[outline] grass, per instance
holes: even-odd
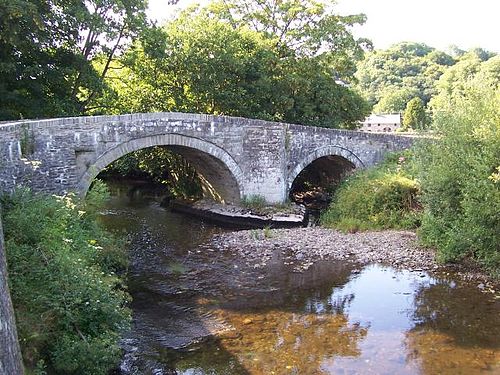
[[[408,164],[408,158],[412,155],[408,151],[403,155],[392,155],[381,165],[368,170],[362,170],[345,180],[336,192],[329,207],[321,216],[321,222],[323,226],[336,228],[348,232],[387,229],[391,228],[400,229],[413,229],[419,226],[421,217],[420,190],[419,182],[410,175],[411,168]]]
[[[249,210],[253,213],[259,215],[268,215],[278,213],[294,213],[294,205],[292,202],[288,201],[281,203],[271,203],[267,202],[263,196],[259,195],[249,195],[243,197],[241,201],[241,206]]]

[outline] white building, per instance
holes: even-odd
[[[361,126],[358,130],[369,132],[393,132],[401,126],[401,113],[395,114],[372,114],[365,119],[365,120],[361,122]]]

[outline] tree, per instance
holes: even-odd
[[[352,127],[367,114],[368,108],[364,100],[344,83],[354,78],[347,68],[340,70],[340,61],[347,63],[347,55],[353,55],[362,50],[359,45],[337,46],[335,51],[323,52],[319,47],[314,54],[312,40],[319,31],[323,15],[318,13],[316,25],[308,43],[298,40],[296,47],[289,46],[292,40],[291,35],[283,36],[285,42],[281,43],[276,35],[270,32],[271,25],[259,31],[257,26],[249,27],[252,22],[246,17],[238,16],[243,3],[215,2],[204,8],[195,7],[187,9],[175,20],[166,25],[164,29],[151,30],[127,52],[120,62],[123,69],[117,71],[108,83],[118,92],[119,104],[112,110],[116,112],[131,111],[174,110],[240,116],[332,127]],[[299,20],[299,14],[307,13],[302,4],[295,18],[289,20],[292,26]],[[268,25],[267,20],[259,18],[259,22]],[[316,40],[323,40],[327,36],[318,36]],[[274,18],[285,16],[278,12]],[[339,64],[333,64],[335,55]]]
[[[435,83],[446,70],[455,60],[450,56],[421,43],[412,43],[404,42],[392,46],[386,50],[375,51],[367,54],[366,58],[358,63],[356,76],[359,80],[358,87],[367,100],[378,108],[388,107],[385,102],[394,100],[391,98],[383,98],[401,89],[400,94],[410,91],[416,93],[411,96],[419,96],[425,105],[436,92]]]
[[[103,79],[107,74],[113,58],[145,25],[146,0],[122,0],[118,1],[104,0],[0,0],[0,59],[2,63],[0,70],[0,119],[14,119],[22,117],[44,117],[82,114],[88,111],[89,103],[104,90]],[[101,71],[97,71],[91,62],[98,57],[104,60]]]
[[[397,88],[391,87],[387,87],[384,91],[379,101],[373,108],[373,113],[396,113],[404,111],[408,102],[413,98],[418,95],[418,90],[413,88],[405,87]]]
[[[337,79],[344,79],[351,82],[356,68],[354,63],[363,56],[363,49],[371,49],[371,42],[365,38],[355,39],[350,30],[352,26],[366,22],[366,16],[362,14],[343,16],[334,14],[329,2],[317,0],[228,0],[223,2],[218,7],[220,14],[231,22],[234,27],[246,27],[263,34],[274,42],[276,47],[280,52],[280,57],[294,56],[313,58],[322,61],[334,70]]]
[[[18,338],[16,324],[7,277],[7,271],[6,254],[4,246],[4,238],[1,219],[0,220],[0,315],[2,319],[2,329],[0,332],[0,367],[7,373],[20,374],[24,374],[21,353]]]
[[[430,109],[434,115],[443,110],[447,110],[450,99],[466,96],[470,87],[471,81],[477,81],[493,87],[498,87],[500,83],[500,56],[496,55],[491,57],[486,60],[482,60],[481,56],[486,57],[490,55],[483,53],[478,53],[484,50],[472,50],[462,55],[459,61],[442,75],[436,85],[437,94],[432,99],[429,104]]]
[[[118,92],[118,105],[117,112],[177,111],[253,117],[268,119],[272,118],[271,108],[273,104],[279,106],[279,98],[273,93],[280,87],[272,87],[271,78],[275,75],[276,57],[266,40],[256,33],[246,30],[235,30],[228,23],[202,16],[194,16],[188,11],[181,14],[179,19],[166,25],[165,29],[150,30],[120,61],[122,69],[114,71],[109,84]]]
[[[425,109],[421,98],[415,97],[408,102],[405,109],[403,117],[403,129],[407,130],[410,129],[424,129],[426,122],[426,116]]]

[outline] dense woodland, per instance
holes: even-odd
[[[214,1],[204,8],[192,6],[164,25],[156,25],[146,18],[147,0],[0,0],[0,120],[159,111],[179,111],[241,116],[327,127],[353,129],[369,112],[402,112],[404,130],[425,131],[428,137],[405,154],[392,156],[382,167],[350,176],[338,190],[330,208],[323,216],[323,224],[347,230],[398,228],[418,228],[421,243],[437,248],[442,261],[474,259],[498,276],[500,270],[500,56],[481,49],[440,51],[421,43],[402,42],[384,50],[374,50],[369,40],[354,38],[350,27],[365,22],[365,15],[338,16],[333,8],[315,0],[236,0]],[[122,278],[117,275],[127,266],[118,243],[95,226],[96,201],[104,194],[98,185],[95,194],[85,203],[66,198],[42,197],[26,192],[3,198],[6,242],[12,291],[25,365],[36,373],[105,373],[119,361],[118,338],[130,320]],[[137,153],[115,165],[117,171],[149,173],[181,195],[187,186],[172,185],[172,174],[189,186],[185,176],[193,171],[162,148]]]

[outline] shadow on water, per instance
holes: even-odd
[[[133,329],[124,341],[127,353],[123,365],[124,374],[305,374],[384,373],[417,374],[494,372],[500,356],[498,349],[499,325],[498,303],[488,300],[474,288],[447,280],[434,278],[424,273],[401,271],[375,265],[362,268],[354,264],[319,261],[305,272],[296,272],[282,255],[276,254],[261,267],[256,268],[230,251],[216,251],[205,243],[214,235],[224,230],[191,218],[166,211],[153,199],[122,195],[113,198],[102,218],[107,227],[129,238],[131,267],[129,280],[134,320]]]
[[[500,349],[500,300],[485,301],[483,294],[473,292],[471,287],[457,287],[457,283],[453,280],[447,281],[441,280],[428,288],[420,287],[416,292],[414,318],[416,324],[412,331],[420,331],[431,327],[452,338],[456,344],[465,348],[481,346],[487,348]]]
[[[406,333],[406,342],[408,354],[408,360],[418,363],[421,373],[428,374],[455,374],[500,373],[500,299],[487,298],[470,285],[457,285],[456,281],[440,279],[434,284],[427,287],[419,287],[415,294],[414,309],[412,317],[416,325]]]

